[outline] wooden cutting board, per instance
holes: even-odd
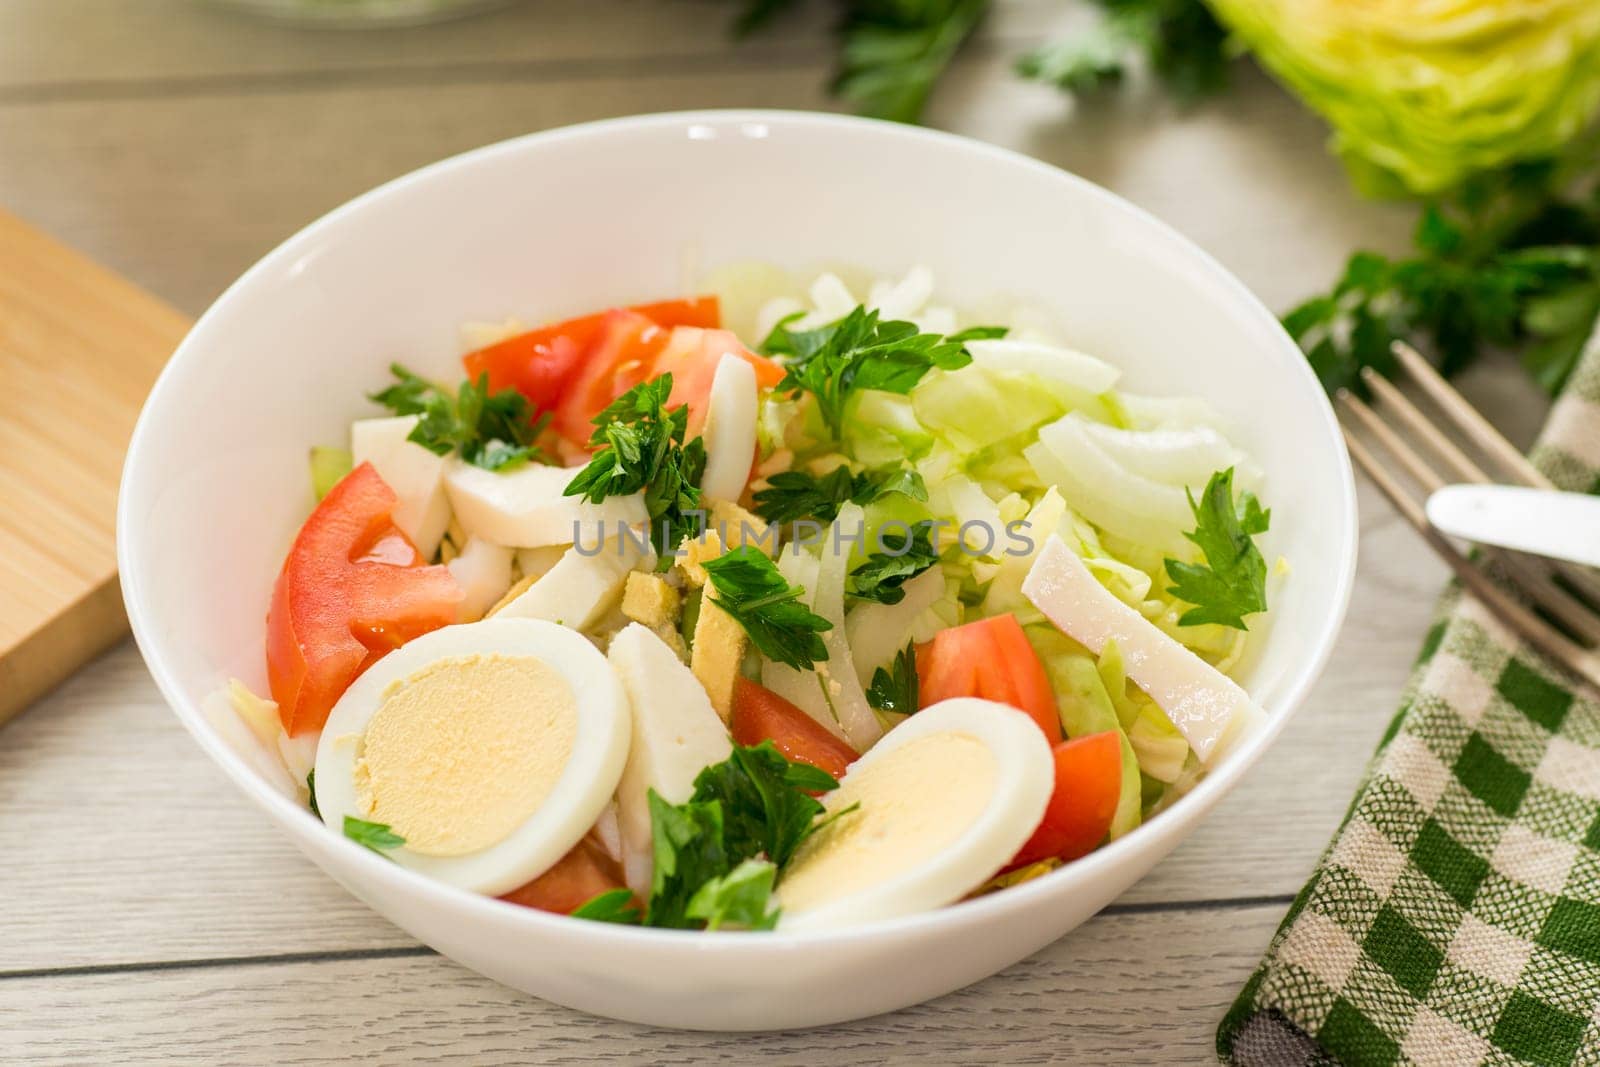
[[[0,723],[5,721],[125,633],[127,625],[117,584],[114,528],[117,493],[125,447],[146,393],[190,323],[175,309],[7,213],[0,211]]]

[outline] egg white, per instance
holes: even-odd
[[[468,855],[444,857],[418,855],[403,847],[385,853],[398,863],[455,886],[487,894],[503,894],[537,877],[567,853],[594,824],[612,798],[626,762],[631,734],[631,714],[627,697],[604,656],[582,635],[551,622],[523,618],[495,617],[474,623],[450,626],[423,635],[381,659],[354,682],[332,710],[318,745],[315,778],[318,807],[325,824],[342,834],[345,816],[365,818],[358,804],[354,774],[365,729],[380,706],[384,689],[441,659],[482,654],[537,657],[564,678],[575,699],[577,723],[571,754],[545,800],[523,823],[498,842]]]
[[[750,363],[736,355],[726,353],[719,362],[713,377],[704,429],[706,460],[701,482],[702,491],[709,499],[735,501],[740,497],[748,480],[757,440],[756,432],[758,385],[754,369]]]
[[[972,823],[954,841],[937,846],[896,835],[892,821],[876,827],[882,848],[904,850],[903,860],[890,875],[871,884],[796,908],[784,900],[784,882],[808,861],[804,849],[787,868],[775,891],[782,913],[778,928],[789,931],[839,928],[935,909],[957,901],[999,871],[1031,836],[1041,820],[1054,787],[1054,766],[1050,746],[1036,723],[1024,713],[1010,706],[976,698],[953,698],[918,712],[890,731],[847,770],[840,789],[870,778],[885,756],[913,742],[941,734],[960,734],[984,744],[995,761],[995,780],[986,803]],[[931,772],[915,784],[932,797],[948,784]],[[910,811],[918,808],[918,797],[897,796]],[[858,813],[843,816],[841,820],[868,816],[869,796]],[[831,810],[838,806],[832,793],[823,798]]]

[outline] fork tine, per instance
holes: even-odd
[[[1407,523],[1415,529],[1453,571],[1464,586],[1494,614],[1549,657],[1595,685],[1600,685],[1600,656],[1592,655],[1538,617],[1499,588],[1429,524],[1421,507],[1357,437],[1347,429],[1344,435],[1350,454]]]
[[[1445,480],[1363,401],[1349,390],[1341,390],[1336,399],[1338,406],[1350,415],[1398,460],[1412,478],[1428,492],[1433,492],[1445,485]],[[1421,418],[1412,407],[1411,412]]]
[[[1414,436],[1425,442],[1432,452],[1452,469],[1456,477],[1464,481],[1487,485],[1492,480],[1461,449],[1442,432],[1395,386],[1368,366],[1361,373],[1362,381],[1372,392],[1405,426]],[[1440,486],[1432,484],[1430,491]]]
[[[1550,570],[1530,558],[1491,546],[1484,546],[1485,554],[1499,563],[1506,573],[1538,607],[1557,619],[1568,632],[1591,644],[1600,645],[1600,617],[1551,579]],[[1339,408],[1365,429],[1406,471],[1426,492],[1431,493],[1445,485],[1444,479],[1419,456],[1404,439],[1365,403],[1348,390],[1342,390],[1335,399]],[[1420,413],[1401,398],[1407,409],[1421,419]],[[1432,424],[1422,423],[1432,431]]]
[[[1600,617],[1550,579],[1550,570],[1519,553],[1485,545],[1485,554],[1499,563],[1506,573],[1536,605],[1556,617],[1566,629],[1591,645],[1600,645]],[[1356,395],[1346,389],[1341,391],[1336,399],[1338,406],[1373,437],[1428,494],[1445,486],[1445,480],[1399,435]]]
[[[1401,367],[1468,439],[1480,447],[1518,482],[1537,488],[1554,489],[1554,484],[1449,385],[1415,349],[1401,341],[1392,347]],[[1425,439],[1447,463],[1461,462],[1455,467],[1466,480],[1487,484],[1492,481],[1389,382],[1367,368],[1362,380],[1387,403],[1394,404],[1397,415],[1419,436]],[[1590,604],[1600,608],[1600,575],[1584,567],[1558,560],[1543,561],[1539,568],[1560,576],[1582,599],[1586,613]]]
[[[1403,342],[1395,342],[1393,351],[1402,369],[1430,398],[1468,440],[1479,447],[1519,484],[1540,488],[1554,488],[1553,484],[1528,461],[1526,457],[1450,386],[1416,350]]]

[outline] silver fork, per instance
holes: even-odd
[[[1347,421],[1343,432],[1352,457],[1401,515],[1451,568],[1461,582],[1485,607],[1547,656],[1593,684],[1600,685],[1600,617],[1588,604],[1600,604],[1600,585],[1591,574],[1500,549],[1483,548],[1483,558],[1495,562],[1523,599],[1506,591],[1429,522],[1421,502],[1351,428],[1354,423],[1382,448],[1426,495],[1453,481],[1490,484],[1495,480],[1395,386],[1368,367],[1361,374],[1374,399],[1376,409],[1345,389],[1335,399]],[[1403,374],[1428,398],[1450,427],[1480,453],[1505,482],[1538,488],[1555,487],[1411,347],[1398,342],[1393,348]],[[1408,435],[1431,454],[1432,464],[1407,439]],[[1572,594],[1575,587],[1590,602]],[[1560,623],[1553,626],[1539,612]],[[1379,413],[1389,413],[1393,425]]]

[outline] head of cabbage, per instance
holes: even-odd
[[[1554,155],[1589,124],[1600,104],[1600,0],[1206,0],[1218,17],[1261,62],[1334,126],[1334,144],[1361,189],[1379,195],[1434,194],[1451,188],[1473,173],[1521,160]]]

